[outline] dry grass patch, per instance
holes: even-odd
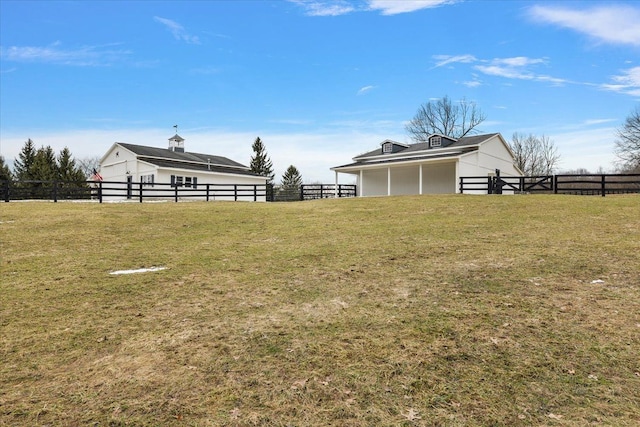
[[[281,204],[216,203],[140,204],[9,203],[0,206],[2,268],[0,324],[0,425],[370,426],[567,425],[638,425],[640,414],[640,197],[519,196],[515,197],[431,196],[334,200]],[[164,266],[165,271],[113,276],[109,271]]]

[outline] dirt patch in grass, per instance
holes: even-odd
[[[370,426],[569,425],[638,425],[640,413],[640,197],[516,196],[512,197],[426,196],[316,201],[284,204],[232,203],[124,204],[9,203],[1,205],[0,425]],[[163,265],[167,270],[112,276],[113,271],[146,268]]]

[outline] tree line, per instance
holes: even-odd
[[[77,165],[68,147],[64,148],[56,155],[51,146],[42,146],[36,149],[34,142],[28,138],[14,162],[12,171],[5,162],[4,158],[0,156],[0,180],[25,182],[23,181],[44,181],[77,182],[86,181],[87,175],[81,166]]]

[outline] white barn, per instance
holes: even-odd
[[[331,168],[335,173],[336,185],[340,172],[356,176],[358,196],[410,195],[459,193],[459,177],[472,176],[493,176],[498,168],[502,176],[522,176],[522,172],[515,166],[515,158],[507,143],[499,133],[494,133],[464,137],[455,139],[442,135],[434,134],[429,137],[428,142],[412,144],[406,144],[389,140],[383,141],[378,149],[353,157],[353,163]]]
[[[193,191],[204,188],[210,183],[214,189],[212,195],[215,200],[216,192],[220,195],[217,199],[256,200],[247,190],[245,196],[234,198],[230,191],[236,185],[248,189],[252,186],[260,186],[260,201],[266,201],[265,186],[268,178],[252,173],[248,167],[223,156],[186,152],[184,148],[184,139],[177,134],[169,139],[169,148],[152,147],[119,142],[114,143],[100,160],[100,174],[107,187],[109,181],[122,183],[123,191],[120,197],[130,198],[136,188],[155,188],[154,192],[157,196],[164,191],[169,198],[173,193],[173,188],[188,189]]]

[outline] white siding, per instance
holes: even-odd
[[[256,197],[258,201],[266,201],[264,185],[266,178],[247,175],[178,169],[159,168],[155,165],[137,160],[135,154],[115,143],[101,161],[100,172],[104,181],[105,193],[112,193],[116,192],[122,195],[115,197],[105,197],[105,200],[122,200],[127,198],[127,179],[132,179],[131,196],[134,200],[139,197],[141,176],[153,175],[153,185],[149,184],[142,185],[142,191],[159,199],[174,199],[176,190],[170,187],[171,175],[191,178],[192,184],[195,177],[197,187],[190,187],[194,190],[192,199],[205,200],[207,184],[222,184],[226,186],[215,188],[210,185],[210,200],[236,200],[236,196],[230,191],[223,195],[222,189],[233,190],[235,185],[242,185],[238,188],[243,195],[239,196],[237,200],[253,201],[255,197],[253,189],[249,185],[259,185],[257,191],[263,195]],[[109,180],[119,184],[108,184]],[[192,197],[185,196],[180,199],[189,199]],[[184,179],[182,189],[189,188],[184,185]]]
[[[374,196],[387,195],[388,191],[387,182],[387,169],[364,170],[363,173],[362,196]]]
[[[455,162],[450,162],[448,163],[436,163],[423,165],[423,194],[446,194],[455,193],[457,185],[456,181]]]
[[[391,195],[412,195],[419,194],[419,166],[413,165],[414,166],[394,167],[391,168]]]

